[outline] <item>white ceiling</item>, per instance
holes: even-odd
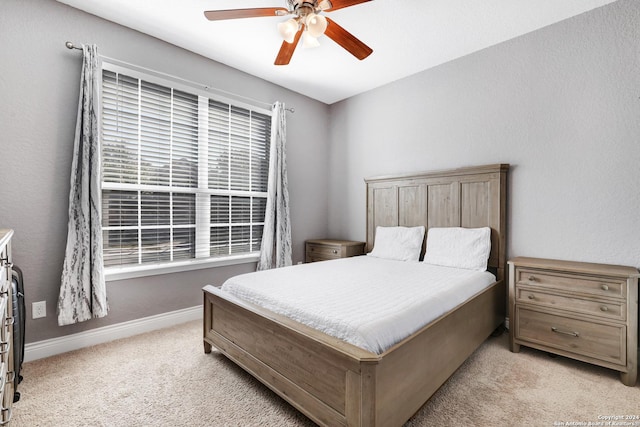
[[[265,7],[288,7],[284,0],[59,0],[63,3],[152,36],[328,104],[333,103],[568,18],[614,1],[610,0],[407,0],[403,1],[375,0],[325,14],[373,49],[373,53],[361,62],[324,35],[320,39],[321,47],[309,49],[298,46],[289,65],[277,67],[273,64],[282,42],[275,26],[287,17],[265,17],[209,22],[202,13],[207,10]]]

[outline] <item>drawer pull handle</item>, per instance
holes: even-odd
[[[600,309],[601,311],[606,312],[608,311],[608,307],[606,306],[601,306]]]
[[[338,254],[338,250],[335,249],[331,252],[333,252],[333,254]]]
[[[8,424],[11,420],[12,416],[12,408],[5,408],[3,407],[0,411],[2,413],[2,417],[0,417],[0,421],[2,418],[4,417],[7,418],[3,421],[1,421],[0,422],[0,425],[4,425]]]
[[[602,285],[600,286],[602,290],[606,291],[610,289],[609,288],[608,285],[604,284],[600,284]]]
[[[532,275],[530,275],[528,279],[528,280],[534,282],[532,281],[536,281],[536,277]]]
[[[555,327],[551,327],[552,332],[553,332],[561,334],[568,335],[575,337],[579,337],[579,333],[577,332],[572,332],[564,331],[560,330]]]
[[[529,296],[528,294],[528,299],[533,300],[535,299],[535,296],[530,294]]]

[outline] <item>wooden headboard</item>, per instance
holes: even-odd
[[[488,264],[490,269],[495,272],[498,280],[505,279],[506,257],[506,187],[509,164],[497,164],[407,175],[377,177],[365,179],[367,190],[367,252],[372,251],[376,226],[416,226],[423,225],[427,230],[432,227],[466,227],[470,228],[487,226],[491,228],[491,252]]]

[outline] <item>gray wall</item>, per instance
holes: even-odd
[[[363,177],[493,163],[510,163],[512,167],[509,183],[508,256],[532,256],[640,266],[640,0],[620,0],[614,3],[344,101],[331,106],[329,225],[331,235],[354,239],[365,239],[365,193]]]
[[[303,240],[316,237],[365,238],[365,204],[364,177],[499,162],[511,163],[508,256],[539,256],[640,266],[640,118],[640,1],[623,0],[350,99],[330,107],[160,41],[49,0],[5,0],[0,3],[0,146],[4,155],[0,175],[0,226],[15,228],[14,258],[26,273],[28,317],[33,301],[47,300],[48,318],[27,321],[27,342],[31,342],[201,304],[201,285],[220,282],[232,275],[253,270],[253,264],[109,282],[110,316],[78,325],[57,327],[55,312],[66,232],[70,165],[81,59],[80,52],[66,50],[63,42],[97,43],[101,54],[268,102],[278,99],[297,109],[288,119],[288,158],[295,261],[303,260]]]
[[[326,172],[328,168],[328,109],[326,105],[150,37],[50,0],[2,0],[0,4],[0,147],[3,156],[0,171],[0,227],[15,229],[14,262],[24,270],[26,285],[27,319],[27,343],[202,304],[201,286],[208,283],[220,283],[232,275],[255,270],[255,264],[219,268],[110,282],[107,287],[111,310],[108,317],[70,326],[57,327],[56,308],[64,249],[66,242],[69,181],[82,52],[69,50],[63,45],[67,40],[77,43],[96,43],[102,55],[219,88],[229,92],[270,103],[278,99],[295,108],[295,114],[288,114],[288,155],[294,262],[303,260],[304,239],[326,236],[328,229],[327,211],[328,195]],[[31,320],[31,302],[47,300],[47,318]]]

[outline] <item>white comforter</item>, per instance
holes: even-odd
[[[495,281],[495,277],[491,273],[437,266],[418,262],[396,261],[364,256],[305,264],[235,276],[224,282],[222,289],[241,299],[261,306],[377,354],[381,353],[430,322],[454,308]]]

